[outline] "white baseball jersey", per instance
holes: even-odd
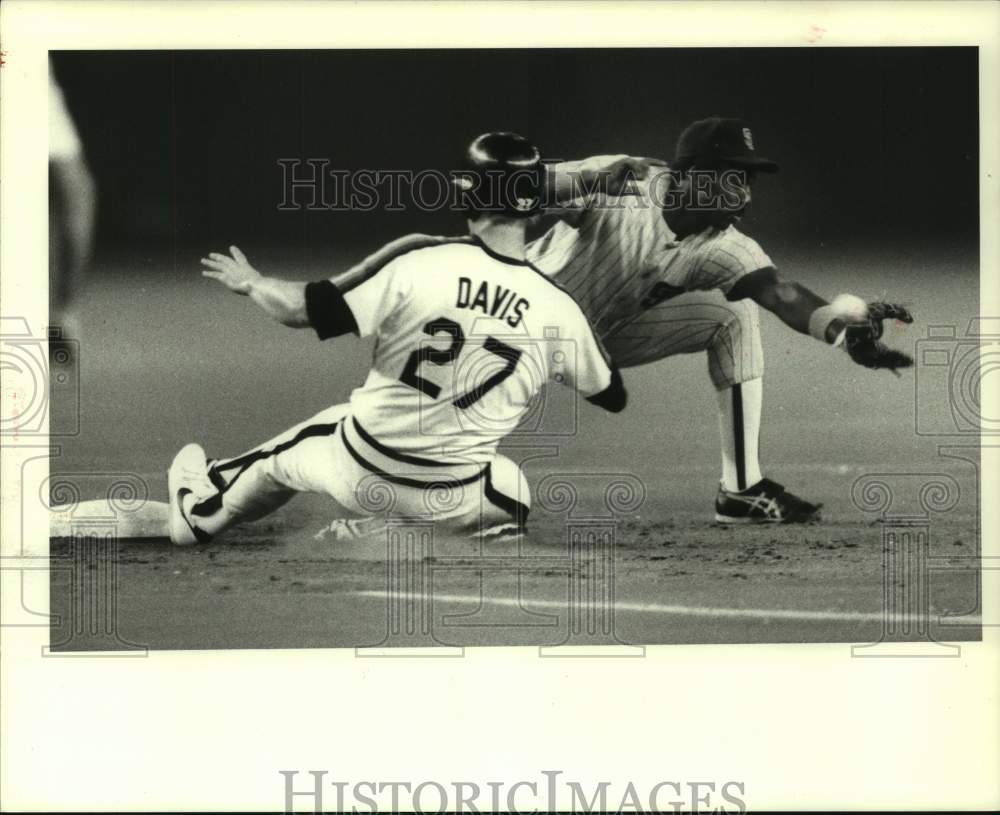
[[[665,189],[669,176],[667,168],[654,168],[647,179],[633,183],[631,193],[618,196],[595,195],[567,222],[561,221],[528,247],[528,257],[539,269],[559,282],[578,301],[602,338],[614,330],[615,326],[673,296],[686,291],[718,289],[727,294],[741,276],[774,264],[757,242],[732,226],[725,229],[708,228],[679,240],[663,219],[659,202],[666,200]]]
[[[437,238],[412,235],[391,244],[359,266],[350,284],[342,277],[337,286],[306,293],[310,319],[321,337],[344,333],[343,327],[323,326],[328,320],[344,322],[335,298],[342,297],[360,335],[377,338],[372,367],[364,385],[351,393],[351,415],[372,438],[398,452],[441,461],[490,461],[500,440],[515,428],[546,381],[554,381],[574,388],[587,397],[608,389],[612,376],[609,362],[586,317],[571,296],[528,263],[497,254],[475,238]]]

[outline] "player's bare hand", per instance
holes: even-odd
[[[231,256],[213,252],[200,260],[205,268],[201,271],[203,276],[217,280],[237,294],[248,295],[254,282],[261,278],[261,274],[251,266],[245,255],[235,246],[229,246]]]

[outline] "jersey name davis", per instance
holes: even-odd
[[[530,307],[529,301],[511,289],[498,284],[491,284],[484,280],[477,284],[467,277],[461,276],[458,280],[456,307],[482,311],[487,316],[506,321],[511,328],[516,328],[521,322],[525,313]]]

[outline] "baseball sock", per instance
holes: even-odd
[[[734,492],[741,491],[759,481],[762,477],[758,455],[762,402],[762,378],[756,378],[717,391],[722,457],[722,484],[724,489]]]

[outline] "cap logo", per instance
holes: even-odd
[[[747,147],[750,151],[755,150],[751,130],[747,127],[742,128],[742,133],[744,141]]]

